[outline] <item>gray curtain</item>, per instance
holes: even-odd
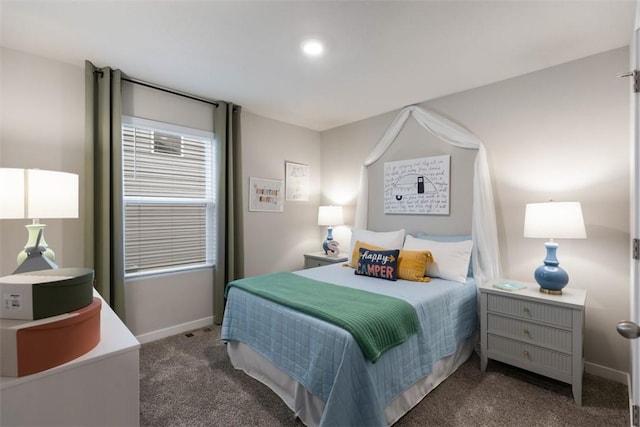
[[[218,206],[218,239],[216,269],[214,277],[213,308],[214,321],[218,324],[222,323],[224,307],[224,290],[227,283],[233,280],[244,277],[244,262],[242,188],[241,149],[240,125],[241,107],[233,104],[218,101],[218,106],[215,111],[214,124],[214,131],[220,151],[218,169],[220,173],[218,193],[220,195]]]
[[[87,176],[85,200],[87,208],[85,214],[86,223],[85,238],[86,256],[85,263],[95,270],[95,287],[120,318],[125,322],[123,219],[121,166],[122,162],[121,127],[121,72],[107,67],[98,69],[90,61],[85,61],[85,81],[86,166]]]

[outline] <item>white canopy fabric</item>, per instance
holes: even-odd
[[[410,115],[422,126],[431,133],[452,145],[465,149],[477,149],[478,153],[475,162],[473,185],[473,209],[472,213],[473,265],[474,276],[477,283],[484,283],[490,280],[501,276],[500,255],[499,251],[493,195],[485,147],[480,139],[466,129],[451,121],[435,113],[416,106],[409,106],[402,109],[373,150],[365,160],[361,168],[359,191],[356,207],[355,229],[367,229],[368,193],[368,177],[367,168],[381,158],[386,151],[393,143],[405,124]]]

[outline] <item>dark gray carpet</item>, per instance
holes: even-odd
[[[140,355],[141,426],[302,426],[282,401],[268,388],[240,371],[234,370],[228,359],[224,345],[219,339],[220,331],[218,326],[192,332],[191,338],[182,334],[142,345]],[[587,374],[583,378],[583,407],[576,406],[572,399],[571,386],[491,361],[486,373],[480,373],[478,356],[474,354],[464,365],[400,420],[395,426],[629,426],[627,386]]]

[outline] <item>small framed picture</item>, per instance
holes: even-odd
[[[281,180],[274,180],[250,177],[249,187],[249,211],[278,212],[282,212],[284,204],[284,182]]]
[[[286,161],[285,166],[286,194],[286,201],[309,201],[309,167],[303,164]]]

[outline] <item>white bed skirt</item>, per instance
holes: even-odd
[[[227,350],[232,365],[271,388],[306,426],[314,427],[319,425],[324,407],[324,402],[310,393],[292,377],[278,368],[247,345],[236,341],[228,341]],[[441,359],[435,363],[431,374],[418,381],[389,404],[384,410],[384,414],[386,421],[389,426],[393,424],[416,405],[431,391],[460,367],[470,356],[478,339],[475,333],[473,336],[461,342],[454,354]]]

